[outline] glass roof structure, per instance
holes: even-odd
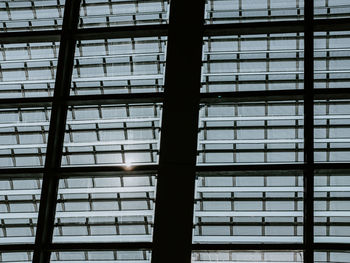
[[[173,0],[0,0],[0,262],[13,263],[99,263],[162,263],[166,262],[197,263],[349,263],[350,259],[350,6],[349,0],[202,0],[189,2]]]

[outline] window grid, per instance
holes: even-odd
[[[50,60],[49,65],[39,66],[41,65],[31,67],[27,62],[21,62],[21,74],[25,77],[23,78],[24,84],[19,86],[15,83],[5,83],[1,87],[1,92],[4,98],[8,98],[12,96],[17,97],[25,97],[36,96],[39,94],[45,94],[45,96],[52,96],[53,84],[55,80],[56,61],[58,56],[57,55],[58,45],[56,42],[53,46],[53,50],[54,56],[52,60]],[[315,34],[316,47],[317,45],[317,40],[321,38],[322,42],[325,38],[325,50],[321,50],[315,49],[315,63],[320,62],[324,63],[326,72],[322,76],[323,72],[317,72],[317,68],[315,65],[315,86],[317,89],[319,84],[321,88],[343,88],[343,86],[338,83],[347,83],[346,74],[348,69],[347,60],[348,60],[347,47],[345,47],[341,50],[333,49],[330,44],[330,40],[332,39],[332,32],[326,31],[327,32],[319,33]],[[332,138],[330,138],[332,131],[338,127],[336,126],[347,126],[347,124],[343,124],[335,122],[332,124],[329,117],[330,105],[334,105],[340,103],[345,105],[348,103],[337,100],[330,100],[325,100],[315,102],[315,107],[319,105],[325,105],[326,113],[325,112],[326,117],[317,117],[314,119],[316,120],[320,119],[320,122],[325,120],[325,124],[317,124],[317,121],[315,121],[315,130],[320,129],[325,129],[325,138],[320,138],[318,139],[315,135],[315,153],[317,153],[317,143],[321,143],[320,140],[331,140]],[[54,21],[54,26],[48,26],[44,24],[39,23],[39,27],[34,25],[30,22],[26,25],[19,23],[18,24],[14,23],[10,17],[10,12],[9,5],[10,4],[6,3],[6,7],[1,9],[0,9],[3,13],[5,9],[8,15],[7,19],[12,21],[2,22],[3,27],[3,31],[19,30],[23,31],[29,28],[29,30],[60,28],[59,24],[63,22]],[[341,9],[338,7],[328,7],[328,1],[325,1],[325,6],[323,6],[323,1],[316,1],[315,6],[315,18],[317,19],[325,17],[330,18],[346,17],[347,16],[341,13],[336,11]],[[34,74],[35,70],[46,70],[49,74],[50,83],[46,83],[45,85],[38,85],[38,87],[28,86],[24,86],[25,81],[31,81],[30,73]],[[2,52],[2,60],[6,62],[1,64],[0,73],[0,81],[6,80],[8,73],[12,71],[12,68],[7,67],[6,63],[17,63],[17,61],[6,61],[6,55],[8,52],[3,44],[1,44]],[[320,257],[322,259],[315,259],[315,262],[334,262],[330,260],[341,260],[344,253],[346,256],[347,251],[341,252],[334,252],[328,249],[328,251],[323,253]],[[345,151],[332,146],[332,142],[330,141],[326,143],[326,148],[321,150],[321,151],[326,153],[325,162],[337,162],[348,161],[330,157],[333,151],[337,152],[338,151],[343,152]],[[19,144],[19,138],[24,134],[30,134],[34,131],[27,131],[21,132],[17,127],[13,127],[14,130],[2,132],[2,135],[6,136],[12,134],[16,139],[17,144]],[[344,70],[344,73],[340,72],[338,76],[336,73],[331,71],[336,71],[339,68],[331,68],[332,60],[334,57],[332,52],[339,54],[339,57],[335,55],[337,60],[341,60],[342,62],[340,70]],[[159,19],[153,20],[148,20],[152,23],[156,21],[158,23],[166,23],[167,19],[165,13],[167,9],[162,1],[161,3],[162,8],[159,14]],[[39,126],[41,130],[37,133],[41,135],[43,142],[41,143],[46,144],[48,129],[47,125],[50,119],[46,119],[47,124]],[[214,18],[212,14],[214,10],[213,3],[214,1],[208,1],[207,8],[211,7],[211,11],[208,11],[207,23],[216,23]],[[109,22],[108,16],[101,22],[92,22],[90,27],[99,26],[103,26],[101,27],[117,25]],[[131,22],[123,22],[119,25],[125,25],[128,23],[135,25],[147,23],[147,19],[145,20],[142,19],[138,20],[133,14]],[[161,59],[157,53],[157,58],[155,62],[159,74],[165,72],[159,68],[164,67],[165,59]],[[271,65],[271,60],[268,53],[269,49],[267,49],[265,57],[266,63],[266,70],[267,72]],[[31,256],[31,252],[26,252],[20,255],[23,262],[30,260]],[[161,81],[150,84],[155,87],[157,93],[162,89],[162,79]],[[11,154],[7,155],[12,157],[12,161],[10,166],[18,166],[15,157],[15,152],[11,150]],[[38,150],[38,163],[43,167],[44,161],[41,150]],[[30,47],[31,43],[28,43],[21,48],[28,51],[29,56],[29,60],[33,59],[31,56]],[[269,10],[267,17],[268,21],[272,21],[278,19],[278,15],[275,19]],[[75,95],[81,95],[77,92],[77,88],[73,80],[72,85],[72,92]],[[105,73],[108,66],[108,64],[106,61],[102,61],[101,66],[102,69]],[[237,139],[236,129],[237,127],[237,121],[234,121],[233,127],[235,128],[233,132],[234,136],[234,139]],[[84,27],[88,25],[88,23],[84,22],[84,16],[82,16],[79,27]],[[210,92],[209,88],[208,90],[209,83],[208,79],[202,83],[204,88],[206,84],[206,92]],[[133,56],[129,56],[129,63],[131,70],[135,62],[133,60]],[[299,19],[303,17],[303,10],[304,9],[300,8],[296,19]],[[78,73],[83,67],[76,60],[75,62],[77,63],[75,68]],[[100,86],[98,88],[100,94],[104,94],[104,85],[99,83]],[[235,88],[231,91],[240,91],[237,87],[239,82],[235,79],[235,85],[231,85]],[[85,15],[87,15],[87,6],[84,0],[82,5]],[[153,123],[152,126],[153,133],[155,130],[159,131],[160,129],[159,124],[158,126]],[[302,89],[302,82],[298,83],[298,80],[295,85],[295,89]],[[67,120],[67,132],[71,135],[72,131],[72,127],[70,127]],[[327,13],[326,15],[317,13],[316,10],[320,10],[325,9]],[[91,164],[97,164],[96,159],[96,149],[92,149],[95,161]],[[241,60],[241,54],[237,53],[234,62]],[[132,84],[128,81],[127,86],[128,94],[132,88]],[[95,124],[94,131],[98,134],[100,129],[99,125]],[[29,9],[32,10],[34,19],[38,19],[35,14],[35,9],[33,6]],[[300,56],[300,52],[296,52],[295,60],[299,62]],[[269,81],[268,77],[265,82],[266,83],[261,82],[265,85],[265,90],[269,90],[267,82]],[[57,10],[63,9],[63,5],[58,2],[58,6],[56,6]],[[114,7],[111,4],[107,3],[106,6],[108,10]],[[262,20],[253,17],[251,21],[265,21],[264,18]],[[270,35],[267,35],[267,45],[270,46]],[[124,135],[127,130],[125,127],[127,123],[123,123],[123,127]],[[37,196],[32,200],[35,205],[38,201]],[[3,259],[5,253],[1,253],[2,261],[6,262],[7,259]],[[62,19],[61,11],[58,11],[59,14],[58,19]],[[208,62],[212,55],[212,54],[207,53]],[[330,229],[327,224],[326,231],[329,235]],[[344,5],[340,5],[343,10],[349,7]],[[7,206],[9,201],[5,198],[4,204]],[[20,10],[25,8],[20,7],[12,9],[17,11],[16,9]],[[207,63],[206,67],[208,71],[210,69],[209,63]],[[347,138],[340,137],[341,142],[347,139]],[[302,153],[302,148],[296,147],[297,151],[301,151]],[[331,195],[329,190],[327,193],[327,199]],[[126,155],[123,149],[121,149],[122,155]],[[235,160],[235,153],[233,150],[233,160]],[[264,125],[264,129],[266,129],[267,125],[265,121]],[[207,131],[204,132],[204,137],[208,136],[207,135]],[[264,162],[266,162],[267,158],[265,153]],[[207,126],[205,125],[201,129],[205,130]],[[25,253],[28,258],[22,258]],[[11,262],[11,256],[9,256],[8,262]],[[231,226],[230,232],[232,232],[234,227]],[[336,254],[335,259],[330,255]],[[18,109],[18,113],[19,115],[22,109]],[[85,252],[85,260],[89,260],[88,259]],[[296,156],[296,160],[300,160],[300,158]],[[200,198],[204,198],[201,192]],[[296,4],[299,9],[298,0]],[[342,129],[346,129],[348,127],[341,127]],[[88,198],[90,206],[91,204],[90,199]],[[108,45],[104,45],[108,50]],[[13,85],[17,85],[16,87],[7,85]],[[265,104],[265,116],[266,114],[266,106]],[[316,117],[317,113],[316,107],[315,109]],[[300,125],[296,123],[296,128]],[[202,160],[207,160],[203,156]],[[234,199],[234,194],[232,193],[232,198]],[[119,258],[114,257],[115,261]],[[125,160],[121,163],[127,163]],[[327,203],[327,207],[329,208],[329,203]],[[249,18],[245,22],[249,22]],[[300,33],[296,33],[299,37]],[[233,201],[231,201],[231,205],[233,205]],[[238,64],[237,68],[241,67]],[[31,230],[33,233],[33,226]],[[47,111],[45,107],[45,113]],[[153,150],[152,146],[150,150]],[[21,156],[21,152],[18,156]],[[3,221],[1,225],[4,225]],[[201,228],[200,224],[198,228]],[[334,143],[340,143],[338,142],[333,142]],[[228,20],[231,22],[233,20]],[[345,33],[345,38],[347,33]],[[301,74],[303,73],[301,69]],[[335,140],[339,138],[334,138]],[[236,179],[232,181],[235,182]],[[320,5],[319,2],[322,2]],[[76,74],[79,76],[79,73]],[[266,139],[266,136],[263,137]],[[254,169],[254,166],[251,167]],[[162,56],[165,54],[161,54]],[[339,90],[339,94],[341,93]],[[202,150],[205,151],[206,149]]]

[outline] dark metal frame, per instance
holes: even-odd
[[[152,263],[168,261],[170,255],[175,262],[191,262],[191,250],[304,250],[304,262],[313,263],[314,250],[350,250],[350,244],[329,243],[314,243],[313,197],[314,181],[314,170],[319,169],[350,169],[350,164],[338,163],[314,164],[313,128],[314,99],[325,99],[350,98],[350,89],[314,89],[313,46],[313,32],[345,30],[350,29],[350,19],[321,19],[314,23],[313,14],[313,1],[305,0],[305,21],[268,22],[212,25],[203,25],[204,0],[198,1],[197,6],[192,8],[186,1],[171,1],[170,25],[158,25],[115,27],[86,29],[77,29],[80,0],[66,1],[66,5],[62,30],[7,33],[0,33],[0,43],[13,43],[51,41],[60,41],[60,45],[54,97],[0,99],[0,108],[13,107],[51,106],[52,110],[45,167],[29,169],[0,169],[0,178],[43,178],[43,183],[35,244],[0,245],[0,251],[34,251],[33,262],[49,262],[51,251],[139,249],[153,250]],[[304,172],[304,242],[300,244],[192,244],[192,227],[195,177],[197,172],[260,171],[262,170],[299,170]],[[158,172],[157,204],[155,213],[154,238],[153,243],[107,243],[55,244],[52,240],[59,178],[89,176],[114,176],[119,173],[129,175],[150,172]],[[199,103],[242,102],[288,100],[303,100],[305,112],[304,118],[305,126],[304,132],[305,144],[303,164],[213,166],[196,167],[197,128]],[[61,167],[61,161],[67,109],[69,105],[87,105],[101,104],[126,103],[163,102],[164,111],[163,115],[159,165],[139,166],[131,171],[126,171],[120,167]],[[265,91],[200,94],[200,77],[202,40],[203,36],[235,35],[304,32],[304,90]],[[76,40],[134,37],[146,37],[148,36],[168,36],[167,63],[164,94],[149,93],[141,94],[69,96]],[[182,196],[173,199],[180,187]],[[177,138],[181,136],[183,143],[178,145]],[[182,81],[187,84],[180,89]],[[184,65],[183,60],[187,58],[188,63]],[[181,125],[182,131],[175,129]],[[181,110],[178,106],[181,99]],[[177,77],[181,72],[181,80]]]

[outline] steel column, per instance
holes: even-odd
[[[80,0],[66,1],[58,61],[54,94],[53,98],[47,150],[45,165],[45,172],[43,178],[42,188],[35,243],[35,248],[33,258],[33,263],[45,263],[50,261],[50,252],[48,248],[52,241],[55,217],[59,178],[57,176],[57,170],[61,165],[65,128],[66,124],[67,106],[66,101],[69,95],[72,75],[74,54],[76,42],[72,37],[77,28],[79,15]]]

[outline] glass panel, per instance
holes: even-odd
[[[196,251],[192,252],[192,263],[209,263],[213,262],[232,263],[254,263],[273,262],[280,263],[285,262],[292,263],[303,262],[303,251],[242,251],[236,250],[238,251]]]
[[[193,243],[299,243],[303,242],[303,181],[301,172],[291,171],[282,172],[264,171],[246,172],[204,173],[200,173],[196,182],[194,221],[194,230]]]
[[[57,29],[61,29],[63,18],[64,12],[64,8],[65,0],[45,0],[35,1],[15,0],[17,1],[9,0],[2,0],[0,3],[0,32],[17,31],[49,30]]]
[[[301,101],[288,101],[286,102],[267,102],[245,103],[233,103],[211,104],[201,105],[199,124],[198,150],[199,154],[196,162],[201,165],[206,164],[231,164],[254,163],[294,163],[303,161],[303,105]]]
[[[346,162],[350,161],[350,100],[324,100],[324,101],[315,101],[315,129],[314,133],[315,139],[315,162]]]
[[[10,44],[0,44],[0,98],[27,97],[39,97],[52,96],[53,92],[55,79],[59,46],[59,42],[45,42],[41,43],[32,43]]]
[[[202,76],[202,87],[201,92],[211,92],[269,90],[303,89],[303,62],[304,60],[303,33],[289,33],[285,34],[255,35],[208,37],[204,37]]]
[[[152,242],[156,178],[154,174],[149,175],[141,175],[123,176],[107,178],[96,178],[64,179],[60,180],[53,242]]]
[[[321,251],[319,252],[315,252],[315,263],[348,263],[349,261],[350,255],[350,251]]]
[[[32,252],[0,252],[0,261],[4,263],[31,263],[33,254]]]
[[[251,22],[287,20],[299,20],[303,19],[304,9],[304,0],[258,0],[260,1],[252,0],[207,0],[205,8],[205,22],[208,24],[233,23],[240,22]]]
[[[348,88],[350,85],[350,79],[349,75],[350,71],[350,31],[342,31],[338,32],[315,32],[315,63],[314,61],[315,68],[315,88]]]
[[[82,1],[82,5],[80,11],[80,20],[79,27],[83,28],[94,27],[124,26],[147,24],[163,24],[168,23],[169,0],[149,0],[145,1],[135,0],[118,0],[114,1],[106,0],[88,0]]]
[[[346,18],[350,17],[350,2],[347,0],[314,0],[314,14],[316,19],[340,18]]]
[[[161,104],[121,104],[117,105],[70,106],[68,110],[68,114],[64,146],[63,160],[63,165],[77,165],[122,164],[127,165],[154,164],[158,163],[159,140],[160,136]]]
[[[163,90],[163,81],[164,77],[166,38],[162,37],[155,37],[151,38],[113,39],[104,40],[78,41],[75,55],[71,95],[93,94],[127,93],[154,92],[159,92]]]
[[[350,175],[349,171],[344,171],[340,172],[334,171],[320,171],[316,173],[315,182],[315,227],[314,231],[315,235],[315,242],[322,242],[327,243],[332,242],[341,243],[343,242],[350,243]]]
[[[39,207],[41,191],[41,180],[37,179],[12,179],[8,180],[0,179],[0,220],[1,224],[0,231],[0,244],[27,243],[34,243]],[[26,253],[11,253],[7,255],[7,260],[15,259],[30,260],[24,258],[29,257]],[[2,255],[4,260],[4,255]]]
[[[45,107],[38,107],[36,108],[24,108],[0,109],[0,167],[33,167],[44,166],[49,125],[50,114],[51,112],[49,108]]]
[[[50,262],[61,263],[65,263],[72,262],[76,263],[95,262],[93,263],[102,262],[100,263],[108,262],[123,263],[127,262],[134,263],[150,263],[151,257],[151,251],[145,250],[120,250],[116,251],[81,251],[59,252],[51,252],[51,258]]]

